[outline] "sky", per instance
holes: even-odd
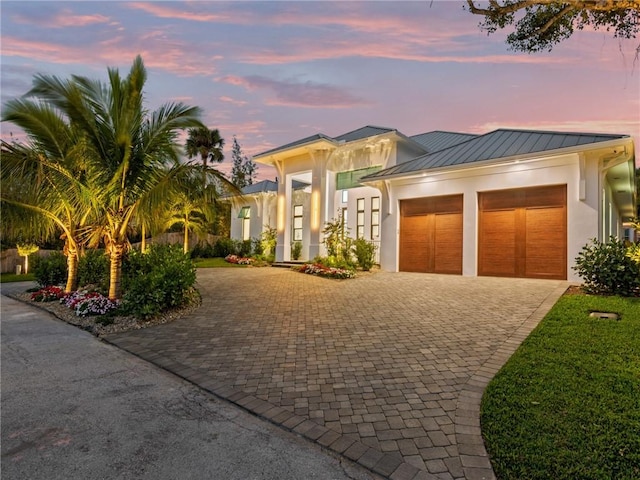
[[[1,1],[0,80],[2,104],[27,92],[36,73],[68,78],[75,74],[105,80],[108,67],[116,67],[125,75],[137,54],[141,55],[149,74],[145,90],[147,108],[152,110],[169,101],[201,106],[205,125],[218,129],[225,140],[225,160],[218,169],[227,174],[231,171],[231,147],[234,134],[246,155],[253,155],[319,132],[333,137],[367,125],[394,128],[409,136],[436,130],[483,133],[499,128],[513,128],[627,134],[635,137],[637,153],[640,140],[640,60],[634,60],[638,39],[621,41],[604,31],[584,30],[547,52],[532,54],[511,52],[505,43],[506,31],[488,35],[477,26],[482,19],[464,10],[462,1],[357,1],[226,2],[26,1]],[[11,124],[1,124],[2,139],[21,138],[21,131]],[[259,164],[258,179],[274,178],[275,170]]]

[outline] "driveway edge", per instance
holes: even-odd
[[[460,392],[456,405],[455,422],[455,433],[461,462],[467,480],[492,480],[496,479],[481,432],[480,415],[480,406],[483,393],[489,383],[517,349],[566,291],[571,283],[562,281],[541,303],[537,308],[522,324],[491,356],[474,374]]]

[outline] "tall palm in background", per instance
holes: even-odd
[[[199,156],[201,157],[203,169],[206,170],[208,166],[208,161],[218,163],[222,162],[224,158],[223,149],[224,145],[224,141],[221,137],[217,129],[210,130],[209,128],[203,126],[189,129],[189,135],[185,145],[186,153],[189,159]]]
[[[82,133],[82,140],[87,152],[87,160],[92,166],[92,184],[101,186],[101,190],[95,192],[98,218],[92,233],[92,243],[103,240],[110,259],[109,299],[121,298],[121,272],[123,255],[130,246],[128,238],[136,212],[141,205],[160,205],[166,202],[166,194],[182,177],[182,172],[190,166],[179,163],[178,134],[180,130],[204,126],[199,120],[200,109],[179,103],[169,103],[150,113],[143,105],[143,90],[147,76],[142,59],[138,55],[126,77],[122,78],[116,69],[108,69],[108,82],[104,83],[75,75],[69,81],[50,76],[36,75],[30,95],[36,97],[58,109],[71,124]]]
[[[96,197],[97,186],[89,180],[94,174],[90,163],[86,163],[86,154],[81,136],[57,111],[46,104],[25,99],[18,99],[7,102],[3,110],[2,121],[10,121],[23,129],[28,137],[25,143],[13,143],[1,142],[2,158],[0,174],[3,231],[14,236],[49,238],[55,233],[62,232],[68,269],[65,291],[70,292],[77,289],[77,271],[79,251],[85,242],[97,212]]]

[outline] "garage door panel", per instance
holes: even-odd
[[[479,274],[493,276],[516,276],[516,210],[500,210],[498,211],[483,212],[481,218]]]
[[[458,274],[462,274],[462,231],[463,227],[462,214],[441,214],[435,215],[435,244],[434,267],[434,273]]]
[[[462,231],[463,227],[462,216],[463,200],[461,195],[448,195],[448,196],[420,198],[401,201],[400,209],[401,213],[400,228],[399,257],[399,267],[400,271],[435,273],[462,273]]]
[[[430,240],[427,235],[428,231],[428,220],[427,216],[412,216],[410,217],[403,217],[401,220],[400,260],[399,265],[401,271],[418,272],[427,272],[431,249]]]
[[[566,215],[566,185],[555,185],[481,193],[479,197],[480,216],[479,229],[479,250],[478,271],[479,275],[490,275],[558,279],[567,279],[567,263],[566,244],[567,238]]]
[[[566,227],[565,210],[562,206],[554,208],[544,208],[526,209],[526,254],[525,273],[526,277],[566,279]]]

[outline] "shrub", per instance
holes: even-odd
[[[198,242],[194,247],[191,252],[191,258],[212,258],[216,256],[214,246],[207,242]]]
[[[67,278],[67,258],[60,252],[55,251],[45,257],[37,257],[34,263],[33,273],[37,282],[40,286],[59,285],[65,283]]]
[[[369,271],[375,262],[375,255],[377,247],[374,243],[361,237],[357,239],[353,242],[352,250],[356,258],[357,264],[365,271]]]
[[[237,254],[235,242],[231,238],[222,237],[217,240],[213,248],[213,257],[221,257],[223,258],[231,254]]]
[[[297,241],[293,243],[292,247],[291,254],[294,260],[299,260],[302,250],[302,242],[298,241]]]
[[[262,253],[267,257],[275,255],[275,251],[277,243],[277,229],[266,226],[265,225],[265,230],[261,234]]]
[[[638,293],[640,286],[640,265],[627,255],[627,248],[623,242],[612,236],[607,244],[594,239],[589,244],[585,245],[576,259],[576,265],[572,268],[584,279],[584,288],[588,293],[605,294],[615,294],[625,296],[631,296]]]
[[[249,239],[247,240],[234,242],[236,245],[236,254],[239,256],[243,257],[247,257],[251,255],[252,251],[252,241],[253,240]]]
[[[177,245],[152,245],[145,254],[135,251],[130,252],[123,265],[123,307],[126,312],[134,315],[139,318],[147,318],[152,317],[172,307],[177,307],[187,304],[191,298],[193,288],[196,278],[196,270],[191,258],[183,253],[181,246]]]
[[[93,285],[98,285],[104,288],[108,285],[109,275],[109,260],[103,250],[92,249],[85,252],[85,254],[79,259],[78,266],[78,282],[80,286]]]
[[[264,252],[263,244],[262,243],[261,239],[257,238],[253,238],[251,239],[252,245],[252,249],[253,255],[258,256],[262,256]]]
[[[629,257],[637,263],[640,264],[640,242],[636,243],[631,243],[627,248],[627,256]]]

